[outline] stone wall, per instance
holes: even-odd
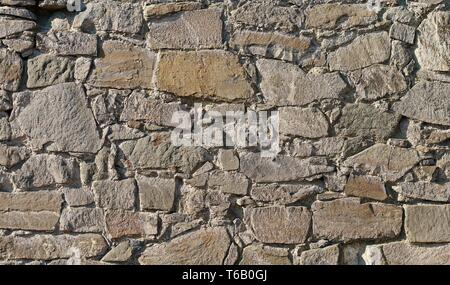
[[[77,12],[77,1],[67,7],[66,0],[0,0],[0,263],[5,264],[405,264],[450,264],[450,17],[448,0],[381,1],[381,11],[360,0],[215,0],[193,1],[157,0],[85,0]],[[175,146],[170,139],[173,128],[172,113],[181,110],[191,110],[200,102],[207,111],[279,111],[280,151],[275,158],[263,157],[255,147]]]

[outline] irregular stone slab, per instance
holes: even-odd
[[[330,53],[328,57],[328,60],[331,70],[336,70],[349,71],[364,68],[377,63],[381,63],[389,59],[391,50],[390,39],[387,32],[379,32],[377,33],[373,33],[360,36],[347,46],[342,47],[335,51]]]
[[[26,159],[30,154],[30,153],[26,148],[13,146],[9,146],[2,144],[0,144],[0,165],[5,167],[10,168],[14,166],[20,162]],[[0,136],[0,140],[5,137]],[[0,130],[0,134],[2,133]]]
[[[340,249],[339,245],[334,245],[323,248],[313,249],[302,252],[299,261],[299,265],[339,265]]]
[[[246,100],[250,98],[253,94],[253,90],[249,82],[247,81],[245,72],[239,61],[238,57],[230,52],[222,51],[200,51],[196,52],[165,52],[161,54],[159,64],[157,76],[157,86],[159,90],[169,92],[181,97],[192,97],[223,101]]]
[[[436,11],[428,14],[428,17],[424,20],[418,28],[419,34],[418,32],[417,48],[415,51],[418,62],[422,69],[445,72],[450,70],[450,39],[448,35],[448,23],[450,16],[450,11]]]
[[[251,196],[253,200],[264,202],[276,202],[284,204],[290,204],[304,199],[323,192],[323,190],[321,187],[314,185],[282,185],[271,184],[269,185],[253,186],[251,192]]]
[[[239,195],[247,195],[250,183],[248,179],[243,174],[239,173],[232,173],[220,171],[216,171],[211,173],[208,181],[208,187],[216,187],[224,193]]]
[[[32,20],[37,20],[36,16],[30,11],[25,8],[14,7],[2,6],[4,7],[0,7],[0,13],[1,15],[5,15],[17,17]]]
[[[144,6],[143,11],[144,15],[144,19],[148,21],[153,17],[158,17],[177,12],[186,11],[198,10],[202,8],[202,3],[198,2],[175,2],[173,3],[151,4]]]
[[[414,243],[439,243],[450,242],[450,205],[405,205],[405,230],[408,241]]]
[[[434,82],[419,82],[404,96],[400,102],[394,103],[392,109],[396,112],[406,117],[423,121],[429,123],[450,126],[450,100],[448,100],[449,95],[448,90],[450,90],[450,83]]]
[[[311,213],[306,207],[293,207],[271,206],[272,207],[252,208],[246,209],[244,213],[257,239],[264,243],[289,244],[295,244],[304,243],[308,236],[311,220]]]
[[[0,49],[0,88],[5,90],[12,91],[17,91],[19,87],[22,76],[23,68],[23,62],[19,55],[6,49]]]
[[[2,112],[12,110],[13,106],[12,105],[11,97],[10,96],[6,91],[2,90],[0,90],[0,112]]]
[[[376,256],[378,257],[373,261],[377,264],[400,265],[450,265],[450,244],[423,245],[417,244],[411,244],[407,242],[394,242],[381,245],[367,247],[366,251],[377,249],[382,251],[382,254]]]
[[[359,176],[350,178],[345,186],[344,191],[347,196],[352,196],[372,199],[382,201],[386,200],[388,197],[386,193],[385,185],[381,178],[374,176]]]
[[[396,22],[391,26],[390,33],[390,37],[396,39],[397,39],[410,44],[414,44],[416,31],[415,27]]]
[[[104,228],[104,217],[102,209],[96,208],[67,208],[62,211],[60,222],[60,229],[64,232],[85,233],[89,233],[102,232]]]
[[[153,178],[142,176],[136,177],[139,190],[140,204],[140,208],[142,211],[149,210],[156,210],[171,211],[174,205],[176,188],[176,184],[174,179]]]
[[[399,93],[405,91],[408,87],[405,79],[401,72],[392,66],[377,64],[364,69],[363,69],[358,77],[356,85],[356,89],[358,96],[368,101],[380,99],[388,95]]]
[[[54,155],[40,154],[32,155],[13,176],[13,181],[17,188],[22,189],[27,189],[40,188],[55,185],[61,185],[73,183],[76,178],[76,165],[74,159],[69,159]]]
[[[143,265],[221,265],[226,257],[230,243],[230,238],[225,228],[221,227],[211,228],[203,229],[186,234],[176,238],[168,242],[153,245],[145,250],[139,259],[139,263]]]
[[[450,202],[450,183],[443,184],[439,184],[426,182],[416,182],[414,183],[410,182],[400,183],[399,186],[392,187],[395,191],[401,195],[400,199],[408,198],[439,202]]]
[[[109,1],[103,2],[91,2],[86,4],[86,10],[77,14],[73,22],[73,28],[80,29],[83,31],[93,33],[102,31],[109,32],[115,32],[132,34],[136,34],[140,32],[143,26],[143,16],[141,6],[136,3],[128,3],[126,2],[120,3],[113,1]]]
[[[77,236],[63,235],[54,236],[50,235],[38,235],[29,237],[9,236],[0,237],[0,258],[4,260],[29,259],[34,260],[49,260],[61,258],[70,258],[76,252],[80,254],[80,256],[85,258],[98,256],[102,254],[107,250],[108,246],[101,235],[93,234],[86,234]]]
[[[0,0],[0,4],[15,6],[33,6],[36,4],[36,0]]]
[[[328,99],[338,99],[340,94],[348,87],[338,73],[330,73],[317,75],[307,74],[296,65],[274,60],[259,59],[256,64],[262,78],[261,83],[261,89],[266,99],[268,104],[278,106],[301,105],[306,105],[317,100]]]
[[[368,25],[375,22],[378,18],[376,13],[373,11],[368,9],[366,5],[363,4],[349,5],[337,3],[316,5],[307,10],[306,15],[306,27],[311,28],[331,29],[338,26],[346,29],[358,26]]]
[[[96,200],[96,204],[100,207],[107,209],[119,209],[130,210],[134,209],[135,201],[135,195],[136,189],[135,180],[131,178],[119,181],[112,181],[106,180],[98,181],[94,181],[93,185],[93,189],[95,194]]]
[[[75,6],[76,5],[76,1],[75,3],[70,1],[71,0],[40,0],[38,4],[39,7],[43,9],[50,10],[50,11],[55,10],[67,9],[68,5],[70,6],[71,5]]]
[[[17,19],[7,18],[0,18],[0,38],[4,38],[27,31],[33,30],[37,27],[35,22],[33,21]]]
[[[387,112],[379,109],[371,105],[359,103],[361,104],[351,104],[347,105],[343,108],[341,117],[336,127],[338,134],[348,137],[372,137],[379,141],[383,141],[390,137],[397,127],[401,118],[398,114]]]
[[[28,60],[28,73],[27,88],[33,88],[44,87],[61,83],[67,82],[74,81],[74,72],[75,62],[68,58],[63,57],[59,57],[49,54],[43,54]]]
[[[0,211],[33,211],[37,212],[42,211],[46,211],[59,213],[63,202],[62,196],[60,193],[53,191],[39,191],[35,192],[9,193],[4,192],[0,192]]]
[[[123,142],[120,146],[124,153],[127,167],[134,169],[145,169],[178,168],[183,172],[191,175],[195,168],[210,159],[208,152],[205,149],[197,147],[176,147],[172,144],[168,134],[156,133],[151,136],[145,137],[136,141]]]
[[[147,43],[151,49],[183,49],[220,48],[222,44],[222,33],[223,25],[221,17],[222,13],[221,9],[212,8],[178,13],[172,16],[157,20],[151,21],[149,25],[148,38]]]
[[[353,156],[347,159],[344,163],[345,166],[352,167],[356,165],[360,168],[369,171],[377,171],[382,178],[387,181],[395,181],[403,176],[412,168],[422,160],[418,153],[415,150],[389,146],[382,144],[376,144],[368,149]]]
[[[50,212],[46,211],[36,212],[22,212],[13,211],[9,212],[4,212],[0,213],[0,229],[26,230],[41,231],[53,231],[58,223],[59,217],[59,213]]]
[[[2,113],[4,112],[0,113],[0,141],[9,141],[11,138],[12,132],[11,127],[9,121],[9,117],[7,113]],[[9,159],[5,157],[5,158],[1,159],[5,161],[4,163],[7,164],[9,160]],[[7,147],[5,146],[3,146],[3,152],[8,152]]]
[[[152,238],[158,234],[158,215],[153,213],[134,212],[111,210],[106,213],[105,221],[106,219],[106,227],[109,235],[111,239],[116,239],[124,237],[133,237]]]
[[[78,188],[74,189],[68,188],[64,188],[63,191],[65,200],[69,206],[73,207],[86,206],[94,203],[95,201],[93,192],[84,189]]]
[[[312,205],[313,219],[313,233],[315,238],[339,241],[366,240],[376,240],[386,238],[392,238],[396,237],[400,234],[403,222],[403,208],[392,205],[373,203],[368,203],[362,204],[359,198],[347,198],[330,201],[317,201]]]
[[[288,256],[289,254],[288,250],[284,248],[277,248],[261,245],[257,245],[253,244],[244,248],[240,265],[259,265],[257,266],[266,265],[290,265],[291,263]]]
[[[128,43],[115,40],[104,41],[102,48],[102,57],[95,60],[93,70],[87,82],[93,86],[98,87],[106,87],[119,89],[152,88],[152,83],[153,71],[156,60],[156,55],[152,52],[139,47],[134,46]]]
[[[218,165],[221,169],[227,171],[238,170],[239,168],[239,159],[238,157],[233,150],[229,149],[229,150],[220,149],[217,156]]]
[[[16,125],[30,140],[32,146],[36,149],[42,149],[45,144],[47,151],[89,153],[95,153],[100,149],[102,144],[92,112],[88,107],[83,88],[79,85],[72,83],[66,83],[49,87],[45,89],[33,92],[24,92],[15,94],[14,99],[14,107],[12,119]]]
[[[132,246],[130,241],[124,241],[119,244],[108,252],[102,259],[103,262],[125,262],[129,260],[132,257],[133,253],[133,246]]]
[[[263,183],[278,182],[285,182],[303,179],[335,171],[333,167],[328,165],[328,162],[323,158],[317,158],[301,159],[285,156],[278,156],[274,159],[261,157],[261,154],[255,153],[249,153],[241,156],[241,171],[248,177],[257,182]]]
[[[329,127],[329,123],[327,118],[319,109],[315,108],[303,108],[285,107],[279,109],[280,123],[280,133],[289,135],[298,136],[306,138],[317,138],[324,137],[328,135]]]
[[[246,2],[235,10],[231,11],[231,14],[233,22],[239,25],[250,26],[272,30],[292,31],[301,26],[303,22],[303,14],[301,10],[294,8],[294,6],[283,6],[271,0],[255,0]]]
[[[36,39],[36,44],[39,49],[45,52],[53,52],[59,55],[76,55],[97,56],[97,36],[85,33],[70,31],[51,31],[46,34],[38,33]]]

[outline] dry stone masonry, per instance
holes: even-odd
[[[0,0],[0,264],[142,264],[309,265],[450,264],[450,2],[446,0],[383,0],[379,11],[369,8],[365,0],[79,0],[79,11],[68,9],[67,0]],[[174,145],[171,136],[176,125],[171,115],[182,110],[194,113],[199,103],[205,110],[218,112],[279,111],[280,152],[273,158],[264,157],[254,146],[221,147],[206,145]]]

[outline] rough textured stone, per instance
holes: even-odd
[[[120,243],[105,255],[102,259],[103,262],[125,262],[129,260],[132,257],[133,253],[133,248],[130,242],[131,241],[125,241]]]
[[[59,57],[52,55],[44,54],[31,59],[28,62],[28,73],[27,88],[33,88],[44,87],[60,83],[69,82],[74,80],[74,68],[75,64],[74,61],[64,57]]]
[[[311,221],[311,214],[307,208],[303,207],[287,207],[274,206],[268,207],[247,209],[245,215],[249,222],[257,239],[262,242],[267,243],[292,244],[303,243],[307,239]]]
[[[424,69],[438,71],[450,71],[450,39],[448,35],[449,30],[448,23],[450,16],[450,11],[437,11],[435,12],[431,12],[425,20],[421,24],[418,29],[418,37],[416,55],[419,65]]]
[[[323,191],[321,187],[314,185],[313,186],[309,185],[282,185],[271,184],[267,185],[256,186],[252,187],[251,194],[252,199],[263,202],[276,202],[284,204],[288,204],[296,202],[310,197]]]
[[[61,213],[60,224],[60,228],[63,232],[92,233],[98,232],[102,232],[104,227],[104,219],[103,210],[96,208],[67,208]]]
[[[283,134],[298,136],[306,138],[318,138],[323,137],[328,135],[329,127],[328,119],[326,117],[319,109],[315,108],[306,108],[302,109],[300,108],[286,107],[279,109],[280,121],[280,133]]]
[[[219,9],[204,9],[202,10],[189,11],[176,14],[170,17],[166,17],[161,20],[151,21],[149,27],[149,32],[148,43],[150,48],[155,49],[188,49],[211,48],[220,48],[222,44],[222,30],[223,26],[221,18],[222,11]]]
[[[52,212],[45,211],[37,212],[25,212],[12,211],[8,212],[4,212],[0,213],[0,229],[14,229],[40,231],[53,231],[58,223],[59,218],[59,214]]]
[[[102,144],[92,112],[88,108],[84,92],[81,86],[73,83],[66,83],[53,86],[39,91],[31,92],[24,92],[15,94],[14,101],[13,119],[23,133],[30,138],[32,146],[37,149],[41,149],[45,144],[47,151],[90,153],[95,153],[100,149]]]
[[[73,207],[86,206],[94,203],[94,195],[91,191],[79,188],[73,189],[69,188],[65,188],[63,191],[65,200],[68,204],[69,206]]]
[[[242,259],[239,265],[290,265],[291,263],[288,256],[288,250],[283,248],[276,248],[260,245],[251,245],[244,248],[242,255]]]
[[[189,97],[213,99],[222,101],[245,100],[249,99],[252,95],[253,91],[247,79],[243,68],[234,54],[223,51],[201,51],[197,52],[166,52],[162,54],[160,59],[157,76],[157,86],[159,90],[169,92],[182,97]]]
[[[119,89],[144,88],[152,88],[152,77],[156,59],[156,55],[152,52],[121,41],[114,40],[104,41],[102,48],[102,56],[94,61],[94,65],[92,73],[88,79],[88,83],[96,87],[107,87]]]
[[[176,185],[173,179],[154,178],[139,176],[136,179],[138,184],[140,201],[140,209],[145,211],[146,210],[156,210],[171,211],[173,207],[175,199]]]
[[[73,255],[73,251],[75,251],[85,258],[98,256],[105,252],[108,246],[101,235],[94,234],[76,235],[75,236],[65,235],[50,236],[52,235],[40,235],[29,237],[18,237],[10,236],[0,237],[0,255],[1,259],[6,260],[24,259],[47,260],[62,258],[69,258]]]
[[[299,159],[286,156],[279,156],[273,159],[261,157],[261,155],[256,153],[249,153],[241,156],[241,170],[246,176],[258,182],[284,182],[298,180],[334,171],[334,167],[328,165],[327,161],[321,158]]]
[[[146,5],[143,10],[145,19],[148,20],[154,17],[158,17],[173,13],[184,11],[188,11],[197,10],[202,8],[202,3],[198,2],[173,2],[175,3],[170,3],[152,4]]]
[[[219,150],[218,157],[218,161],[219,167],[223,170],[227,171],[238,170],[239,168],[239,158],[238,158],[233,150]]]
[[[392,109],[396,112],[410,118],[416,119],[430,123],[435,124],[450,126],[450,102],[448,99],[448,91],[450,88],[450,83],[434,82],[420,82],[415,85],[401,101],[393,105]]]
[[[34,30],[36,27],[36,23],[33,21],[18,19],[4,18],[0,18],[0,38],[4,38],[27,31]]]
[[[107,209],[119,209],[130,210],[134,209],[135,205],[135,199],[136,185],[134,179],[125,179],[127,180],[115,181],[110,181],[106,180],[100,181],[95,181],[93,184],[93,188],[96,198],[96,204],[100,207]]]
[[[30,154],[28,150],[22,147],[9,146],[1,144],[0,145],[0,165],[5,167],[10,168],[21,162],[27,158],[28,158],[29,154]],[[0,136],[0,138],[5,138],[3,137]],[[1,130],[0,133],[2,133]]]
[[[239,195],[247,195],[250,183],[248,179],[243,175],[239,173],[233,173],[218,171],[211,173],[208,182],[208,187],[216,187],[224,193]]]
[[[313,249],[302,252],[300,258],[300,262],[299,260],[300,265],[338,265],[339,261],[340,254],[340,250],[339,245],[333,245],[325,248]]]
[[[4,7],[0,7],[0,15],[5,15],[32,20],[36,20],[37,19],[33,12],[30,11],[25,8],[2,6]]]
[[[59,213],[63,202],[61,194],[57,192],[51,191],[37,191],[39,192],[21,193],[16,193],[14,194],[10,193],[0,192],[0,211],[33,211],[37,212],[42,211],[46,211]]]
[[[106,220],[106,227],[109,235],[112,239],[116,239],[124,237],[134,237],[151,238],[158,234],[158,215],[151,213],[135,212],[121,211],[115,210],[111,210],[106,213],[105,222]]]
[[[414,166],[422,160],[416,150],[394,147],[382,144],[376,144],[368,149],[349,158],[344,163],[345,165],[351,167],[356,165],[359,167],[369,171],[377,171],[382,178],[388,181],[395,181],[403,176]]]
[[[305,105],[317,100],[328,99],[338,99],[340,94],[346,89],[346,84],[342,79],[338,73],[331,73],[315,75],[313,74],[306,74],[297,66],[279,61],[262,59],[257,61],[257,66],[262,78],[261,85],[261,89],[267,101],[266,103],[280,106],[293,105]]]
[[[408,241],[414,243],[439,243],[450,242],[450,205],[407,205],[405,208],[405,230]]]
[[[51,31],[46,34],[38,34],[37,37],[36,44],[38,48],[44,51],[49,52],[53,52],[59,55],[76,55],[97,56],[97,36],[89,34],[77,32],[67,31],[63,32],[59,31]]]
[[[176,238],[166,243],[153,245],[146,250],[139,259],[140,264],[147,265],[170,264],[175,265],[221,265],[225,258],[230,244],[230,239],[226,229],[222,227],[214,228],[202,229]]]
[[[383,182],[379,177],[373,176],[358,176],[350,179],[345,186],[344,190],[346,195],[372,199],[382,201],[386,200],[388,197],[386,191],[385,186]]]
[[[415,34],[416,30],[414,27],[400,23],[395,23],[391,26],[390,33],[390,37],[396,39],[406,42],[410,44],[413,44],[415,39]]]
[[[317,201],[312,205],[313,217],[313,232],[315,237],[330,240],[342,241],[359,240],[372,240],[397,237],[400,233],[402,226],[403,208],[392,205],[373,203],[368,203],[362,204],[360,200],[356,198],[347,198],[327,202]]]
[[[354,40],[351,44],[340,48],[336,51],[331,53],[328,58],[331,70],[336,70],[349,71],[364,68],[377,63],[381,63],[389,59],[391,49],[389,36],[387,32],[380,32],[360,36]]]
[[[19,87],[20,83],[22,77],[23,67],[22,59],[16,53],[8,51],[7,49],[0,49],[0,88],[10,91],[17,91]]]
[[[426,200],[427,201],[446,202],[450,201],[450,183],[443,184],[439,184],[426,182],[418,182],[414,183],[410,182],[404,182],[406,183],[401,183],[397,186],[392,188],[402,196],[406,198]]]
[[[339,26],[346,28],[371,24],[377,20],[377,15],[374,11],[367,9],[367,5],[342,5],[339,3],[334,3],[330,4],[326,4],[314,6],[306,12],[306,26],[309,28],[315,28],[330,29]]]

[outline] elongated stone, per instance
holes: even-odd
[[[16,193],[15,194],[4,192],[0,192],[0,211],[33,211],[37,212],[42,211],[46,211],[55,212],[59,213],[63,202],[62,195],[55,191],[40,191],[36,192],[32,192]]]
[[[8,212],[0,213],[0,228],[3,229],[28,230],[39,231],[53,231],[58,223],[59,217],[59,213],[50,212],[46,211],[36,212],[25,212],[12,211]]]

